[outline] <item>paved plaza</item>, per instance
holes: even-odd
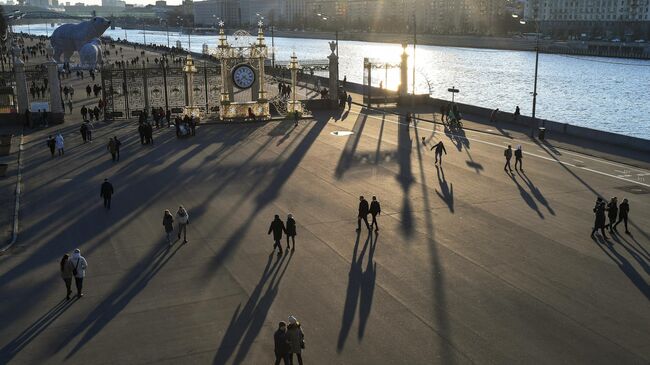
[[[531,141],[514,130],[505,135],[468,131],[457,134],[428,122],[409,127],[394,115],[353,109],[335,114],[316,113],[314,120],[237,124],[199,126],[196,138],[176,139],[173,128],[156,130],[153,145],[141,146],[134,122],[97,123],[93,142],[83,144],[74,123],[62,127],[67,145],[65,156],[51,159],[43,140],[55,127],[26,135],[19,243],[0,259],[0,363],[79,363],[106,364],[161,363],[270,364],[273,360],[273,334],[278,322],[293,314],[301,321],[306,337],[305,362],[318,364],[601,363],[643,364],[650,361],[649,252],[650,194],[630,194],[632,185],[648,192],[647,170]],[[596,195],[630,199],[632,235],[618,235],[608,241],[590,237]],[[57,270],[61,255],[79,246],[89,263],[83,299],[64,300],[65,288]],[[296,250],[279,258],[272,254],[272,237],[266,234],[274,213],[285,219],[289,212],[297,218],[298,230]],[[189,210],[188,244],[166,246],[161,212],[181,204]],[[377,196],[382,204],[379,234],[355,233],[358,195]],[[503,148],[508,144],[523,145],[525,174],[503,172]],[[111,211],[104,210],[99,195],[100,182],[107,176],[116,189]],[[433,165],[433,153],[421,143],[424,136],[427,146],[442,140],[448,149],[441,169]],[[115,134],[123,141],[121,161],[112,163],[104,143]],[[352,135],[335,135],[334,131],[354,131]]]

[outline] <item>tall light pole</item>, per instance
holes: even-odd
[[[338,32],[338,28],[336,28],[336,23],[335,26],[335,45],[336,43],[335,53],[337,57],[337,61],[338,60],[339,54],[339,49]],[[336,95],[338,95],[339,89],[339,69],[337,66],[336,73]],[[327,22],[328,18],[327,16],[322,13],[317,13],[317,16],[325,22]]]
[[[534,137],[535,130],[538,124],[536,117],[536,104],[537,90],[538,76],[539,54],[539,43],[540,39],[539,26],[539,21],[535,18],[536,39],[535,46],[535,58],[534,81],[534,85],[532,107],[532,114],[531,133],[531,137]],[[520,20],[520,24],[524,25],[527,23],[524,19]],[[513,15],[514,19],[515,18],[519,17],[514,14]]]

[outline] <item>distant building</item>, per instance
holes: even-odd
[[[247,1],[221,0],[208,0],[193,3],[192,8],[195,26],[213,26],[217,24],[219,20],[223,20],[227,27],[246,25],[251,23],[250,14],[250,9]]]
[[[165,7],[167,6],[167,2],[164,0],[158,0],[156,1],[154,6],[157,7]]]
[[[26,2],[25,0],[25,5],[29,6],[45,8],[48,8],[52,6],[52,1],[50,0],[27,0]]]
[[[127,6],[126,5],[125,1],[119,0],[102,0],[102,6],[105,7],[125,8]]]
[[[524,12],[524,17],[529,20],[538,21],[540,30],[544,33],[549,33],[557,36],[580,37],[584,35],[590,38],[597,37],[610,37],[643,38],[647,39],[650,34],[650,0],[590,0],[586,1],[542,0],[527,0]]]

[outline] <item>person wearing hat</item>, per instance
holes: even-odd
[[[80,250],[78,248],[73,251],[72,258],[68,260],[68,264],[72,270],[72,273],[74,277],[77,290],[77,297],[80,298],[83,296],[82,288],[83,290],[83,281],[85,277],[85,271],[88,266],[86,259],[81,255]]]
[[[275,353],[275,365],[279,365],[282,359],[285,365],[290,365],[289,351],[290,353],[290,345],[288,341],[287,334],[287,326],[285,322],[281,320],[278,330],[274,333]]]
[[[289,358],[291,363],[293,363],[293,355],[295,354],[298,360],[298,365],[303,365],[303,362],[301,354],[301,350],[305,348],[304,341],[304,334],[301,328],[300,324],[294,316],[289,316],[289,324],[287,328],[287,336],[290,348]]]
[[[286,229],[287,241],[287,248],[285,249],[289,250],[290,248],[290,238],[293,242],[293,250],[295,250],[295,246],[296,226],[296,222],[292,214],[290,213],[289,212],[287,219]]]

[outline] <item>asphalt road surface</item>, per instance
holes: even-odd
[[[488,363],[647,364],[650,360],[650,233],[650,172],[645,169],[566,150],[516,135],[512,138],[477,132],[450,131],[424,122],[408,127],[394,115],[365,114],[356,106],[341,115],[317,113],[316,120],[260,123],[199,126],[196,137],[176,139],[173,128],[155,131],[153,146],[140,146],[134,122],[97,123],[93,143],[82,144],[76,124],[64,127],[67,147],[64,157],[51,159],[44,142],[47,131],[26,136],[19,244],[0,259],[0,363],[155,364],[198,363],[270,364],[273,360],[273,334],[278,322],[293,314],[301,321],[306,337],[306,364],[443,364]],[[607,240],[589,237],[594,219],[592,209],[597,195],[630,199],[631,235],[621,234]],[[85,285],[86,297],[65,302],[65,288],[57,270],[60,257],[78,246],[89,263]],[[266,232],[275,213],[285,219],[289,212],[297,218],[297,249],[279,258],[272,254],[272,239]],[[189,210],[188,244],[167,247],[162,224],[163,209],[176,210],[181,203]],[[376,195],[382,205],[379,233],[355,232],[358,197]],[[523,145],[525,174],[503,172],[503,150],[507,144]],[[98,192],[105,176],[114,184],[113,210],[105,211]],[[115,134],[122,140],[121,162],[112,163],[105,144]],[[448,150],[441,168],[435,167],[429,146],[441,140]]]

